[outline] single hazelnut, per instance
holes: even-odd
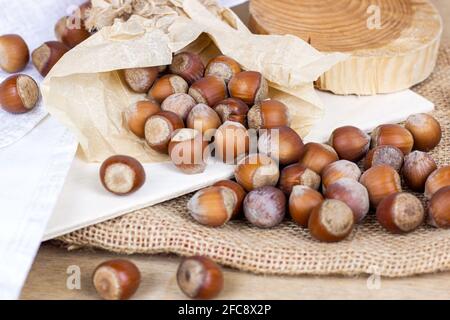
[[[204,65],[200,57],[196,54],[188,52],[183,52],[174,56],[172,63],[169,68],[171,73],[181,76],[186,81],[191,84],[203,77],[205,69]]]
[[[66,16],[60,19],[55,26],[55,31],[56,39],[64,44],[69,48],[73,48],[80,44],[91,36],[90,32],[85,29],[84,24],[75,16],[70,17]]]
[[[439,122],[432,116],[427,114],[422,113],[410,116],[406,121],[405,128],[410,131],[414,138],[414,148],[421,151],[427,152],[433,149],[440,143],[442,136],[442,130]]]
[[[354,214],[355,223],[359,223],[362,222],[369,212],[370,207],[370,203],[369,196],[367,189],[361,184],[353,179],[349,178],[343,178],[328,186],[325,194],[325,198],[339,200],[347,204],[352,210]]]
[[[343,178],[349,178],[358,182],[362,174],[362,173],[358,166],[354,163],[350,161],[346,160],[340,160],[330,164],[323,170],[322,175],[322,186],[323,192],[326,192],[327,188],[334,183]]]
[[[424,207],[419,199],[413,195],[408,193],[396,193],[385,198],[379,205],[376,212],[377,218],[380,224],[387,230],[396,234],[402,234],[411,232],[415,230],[423,223],[425,215]]]
[[[302,154],[300,158],[299,163],[307,167],[312,170],[321,175],[326,166],[330,164],[339,160],[339,158],[335,150],[330,146],[325,144],[315,143],[307,143],[304,147]]]
[[[201,132],[204,136],[205,140],[210,141],[213,136],[215,135],[216,131],[222,124],[220,118],[216,112],[211,108],[207,105],[203,104],[198,104],[193,107],[189,114],[187,118],[186,124],[188,128],[195,129]]]
[[[168,146],[173,134],[176,130],[184,128],[184,124],[182,119],[176,114],[172,112],[167,111],[163,111],[154,115],[148,119],[145,125],[145,138],[149,146],[154,150],[161,153],[168,153]]]
[[[343,240],[349,236],[354,227],[354,216],[353,212],[345,203],[338,200],[331,199],[327,199],[312,210],[308,223],[308,227],[312,237],[323,242],[338,242]]]
[[[450,186],[450,166],[444,166],[434,171],[427,179],[425,185],[425,196],[429,199],[431,199],[434,194],[442,188],[449,186]]]
[[[8,34],[0,36],[0,69],[6,72],[11,73],[16,73],[22,71],[27,66],[29,59],[29,50],[27,45],[23,38],[18,35],[12,34]]]
[[[377,127],[372,133],[372,140],[371,147],[374,148],[384,145],[389,145],[394,146],[398,148],[406,155],[412,151],[414,143],[414,139],[411,133],[406,129],[400,125],[394,124],[386,124]]]
[[[31,111],[38,103],[40,95],[37,83],[30,76],[23,74],[18,74],[9,77],[0,84],[0,106],[7,112],[15,114],[22,114]]]
[[[428,215],[429,219],[429,223],[434,226],[439,228],[448,229],[450,228],[450,186],[441,189],[433,195],[429,204]]]
[[[169,144],[169,156],[176,167],[186,174],[198,174],[204,172],[206,168],[207,153],[205,151],[208,146],[208,142],[204,140],[202,135],[199,131],[192,129],[180,129],[175,131],[170,143]]]
[[[106,300],[126,300],[132,297],[138,289],[141,281],[141,275],[139,270],[135,264],[130,261],[124,260],[110,260],[99,265],[95,270],[92,278],[93,284],[100,297]]]
[[[269,89],[267,81],[264,78],[261,73],[252,71],[245,71],[237,74],[232,77],[228,85],[229,92],[231,97],[239,99],[246,103],[248,105],[253,105],[267,99]]]
[[[149,67],[147,68],[135,68],[127,69],[123,70],[125,80],[129,88],[133,91],[137,93],[147,93],[153,85],[157,78],[159,73],[158,67]]]
[[[235,170],[235,175],[236,181],[248,191],[249,191],[266,186],[276,186],[280,176],[279,168],[274,160],[262,154],[251,154],[240,161]]]
[[[365,156],[369,150],[371,141],[370,136],[358,128],[351,126],[344,126],[334,130],[330,138],[329,144],[333,147],[339,156],[340,159],[349,160],[347,161],[357,162]]]
[[[205,104],[209,106],[214,106],[219,102],[227,98],[228,94],[225,82],[221,79],[217,77],[213,76],[207,76],[198,80],[191,86],[189,90],[189,94],[195,99],[197,103],[201,104]]]
[[[289,199],[289,212],[292,218],[295,222],[301,226],[306,228],[308,227],[308,223],[312,210],[322,203],[324,200],[323,196],[317,191],[310,188],[306,186],[300,185],[296,185],[293,189]]]
[[[374,166],[383,165],[388,165],[395,169],[395,170],[399,172],[403,165],[404,159],[404,155],[402,151],[397,147],[393,146],[385,145],[387,146],[380,146],[370,150],[366,157],[364,161],[364,169],[367,170]]]
[[[302,153],[304,146],[302,139],[294,130],[289,127],[276,127],[278,128],[266,129],[261,131],[258,142],[258,148],[259,152],[267,155],[279,162],[280,165],[285,166],[298,162]]]
[[[223,55],[212,59],[206,67],[205,76],[210,76],[208,75],[216,76],[222,79],[227,83],[231,80],[231,78],[242,71],[242,70],[238,62],[233,59]]]
[[[245,126],[247,125],[247,116],[249,109],[247,105],[242,101],[237,99],[231,98],[223,100],[214,106],[213,108],[218,114],[221,118],[222,122],[231,121],[240,123]]]
[[[209,258],[197,256],[195,257],[185,258],[180,265],[177,272],[177,282],[179,287],[184,294],[190,298],[195,299],[212,299],[219,295],[223,288],[224,280],[222,271],[218,265]]]
[[[195,100],[189,95],[184,93],[178,93],[172,95],[165,99],[160,108],[164,111],[168,111],[173,112],[180,116],[185,122],[188,116],[192,109],[196,104]]]
[[[188,203],[188,209],[192,218],[202,225],[213,227],[219,227],[225,225],[232,217],[237,205],[237,200],[233,191],[225,187],[210,187],[199,191],[194,195]]]
[[[250,136],[246,128],[242,124],[235,122],[228,121],[218,128],[215,134],[214,140],[215,152],[216,158],[217,158],[225,163],[233,164],[249,153],[250,143]]]
[[[161,111],[160,106],[156,102],[148,101],[140,101],[136,103],[133,103],[131,107],[127,110],[125,114],[127,121],[129,129],[139,138],[144,139],[145,137],[145,125],[148,119],[154,115]]]
[[[414,151],[405,157],[403,169],[403,176],[406,183],[409,188],[414,191],[423,192],[427,178],[437,169],[436,163],[432,157],[426,153],[419,151]]]
[[[159,103],[161,103],[170,96],[177,93],[187,93],[188,89],[188,83],[181,77],[173,74],[169,74],[164,76],[157,80],[149,91],[148,95],[151,100],[155,100]]]
[[[300,164],[294,164],[284,168],[281,173],[279,182],[279,186],[280,190],[284,192],[287,196],[291,194],[292,191],[295,186],[300,185],[306,186],[317,191],[320,187],[321,179],[319,175],[310,169]]]
[[[45,43],[36,49],[32,53],[32,61],[34,65],[37,70],[43,77],[47,76],[47,75],[54,66],[62,57],[62,56],[68,52],[70,48],[64,44],[60,42],[54,41],[50,41]]]
[[[230,180],[223,180],[214,184],[213,186],[220,187],[225,187],[231,190],[234,194],[236,198],[236,206],[234,211],[232,215],[232,219],[237,217],[241,214],[244,200],[247,194],[245,190],[244,190],[242,186],[235,182]]]
[[[279,127],[284,126],[290,126],[290,117],[289,110],[285,104],[279,101],[275,100],[266,100],[261,102],[254,105],[249,111],[247,116],[248,120],[248,124],[249,128],[258,130],[261,129],[267,129]]]
[[[135,192],[141,188],[144,184],[146,179],[146,173],[141,163],[132,157],[120,155],[116,155],[111,157],[104,161],[100,169],[100,179],[106,190],[117,195],[127,195]]]
[[[244,201],[244,211],[246,219],[252,224],[260,228],[271,228],[280,224],[284,219],[286,212],[286,198],[283,192],[276,188],[271,186],[263,186],[265,187],[258,188],[250,192],[246,197]]]
[[[370,202],[376,208],[382,200],[392,194],[397,193],[402,191],[400,175],[392,167],[385,165],[379,165],[371,168],[367,171],[361,176],[360,183],[366,187],[369,193]]]

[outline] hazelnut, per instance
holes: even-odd
[[[423,114],[416,114],[409,117],[406,122],[405,128],[410,131],[414,138],[414,148],[421,151],[427,152],[433,149],[440,143],[442,136],[442,132],[441,127],[439,123],[435,118],[430,115],[421,113]]]
[[[252,224],[260,228],[271,228],[280,224],[284,219],[286,211],[286,196],[278,189],[271,186],[263,186],[265,187],[258,188],[250,192],[246,197],[244,201],[244,211],[246,219]]]
[[[379,205],[376,212],[377,218],[380,224],[387,230],[393,233],[398,234],[408,233],[414,231],[423,223],[425,215],[424,207],[418,198],[411,194],[407,193],[396,193],[385,198]]]
[[[323,191],[325,192],[330,185],[343,178],[349,178],[358,181],[360,178],[362,173],[358,166],[354,163],[347,160],[340,160],[330,164],[323,170],[322,175],[322,181]]]
[[[144,185],[146,178],[145,170],[139,161],[129,156],[117,155],[111,157],[104,161],[100,169],[100,179],[106,190],[117,195],[127,195],[135,192],[141,188]]]
[[[188,209],[193,219],[203,225],[211,227],[219,227],[225,225],[232,217],[237,205],[237,200],[233,191],[225,187],[210,187],[199,191],[194,195],[188,203]]]
[[[228,121],[218,128],[215,134],[214,140],[215,148],[215,154],[217,158],[225,163],[232,164],[236,163],[236,160],[240,160],[244,156],[248,154],[250,146],[250,137],[248,132],[246,128],[241,124],[236,122],[232,122]]]
[[[144,139],[145,137],[145,125],[148,119],[152,116],[156,114],[161,111],[160,107],[156,102],[146,101],[140,101],[131,105],[131,109],[130,107],[126,112],[126,117],[129,129],[139,138]]]
[[[372,136],[372,141],[371,145],[373,149],[374,148],[384,145],[389,145],[397,147],[406,155],[411,152],[414,144],[414,139],[412,135],[408,130],[401,126],[396,124],[386,124],[378,127],[373,131]]]
[[[71,49],[75,47],[87,39],[91,36],[90,32],[85,29],[84,23],[80,23],[76,16],[69,17],[65,16],[60,19],[55,26],[55,34],[58,41],[61,42]]]
[[[392,167],[385,165],[379,165],[371,168],[363,174],[359,182],[366,187],[368,191],[371,204],[376,208],[382,200],[392,194],[397,193],[402,191],[401,184],[401,180],[399,175]]]
[[[5,80],[0,84],[0,106],[7,112],[15,114],[22,114],[31,111],[37,104],[40,96],[38,84],[30,77],[24,74],[20,74],[11,76]]]
[[[293,189],[289,199],[289,212],[293,220],[298,224],[303,227],[307,228],[310,215],[313,209],[322,203],[324,200],[323,196],[317,191],[310,188],[306,186],[300,185],[296,185]]]
[[[47,76],[47,75],[57,62],[61,59],[63,55],[69,51],[69,48],[64,44],[60,42],[54,41],[50,41],[45,43],[36,49],[32,53],[32,60],[33,64],[37,70],[43,77]]]
[[[425,185],[425,196],[429,199],[431,199],[434,194],[442,188],[449,186],[450,186],[450,166],[444,166],[434,171],[427,179]]]
[[[137,93],[147,93],[150,89],[156,80],[158,76],[159,72],[158,67],[150,67],[146,68],[138,68],[126,69],[123,71],[125,80],[127,84],[131,90]]]
[[[231,80],[231,78],[242,71],[240,66],[235,60],[223,55],[212,59],[207,66],[205,73],[205,76],[210,76],[208,75],[216,76],[222,79],[227,83]]]
[[[110,260],[99,265],[95,270],[92,278],[93,284],[100,297],[106,300],[126,300],[130,298],[134,295],[140,285],[141,277],[140,271],[134,263],[126,260]]]
[[[404,156],[403,152],[398,148],[394,146],[390,146],[386,145],[387,146],[380,146],[370,150],[365,159],[364,164],[364,169],[367,170],[374,166],[381,165],[386,165],[390,166],[399,172],[403,166]]]
[[[216,131],[222,124],[219,116],[213,109],[208,106],[204,104],[199,104],[194,106],[188,115],[186,123],[188,128],[195,129],[201,132],[204,136],[205,140],[210,141],[216,132]]]
[[[237,74],[232,77],[228,85],[229,92],[231,97],[239,99],[246,103],[248,105],[253,105],[267,99],[269,89],[267,81],[264,78],[261,73],[252,71],[245,71]]]
[[[181,76],[186,81],[191,84],[198,80],[204,76],[205,67],[201,60],[200,56],[196,54],[188,52],[183,52],[174,56],[172,63],[169,68],[171,73]]]
[[[161,107],[163,111],[168,111],[173,112],[180,116],[185,122],[189,114],[192,109],[196,104],[195,100],[189,95],[184,93],[178,93],[170,96],[162,103]]]
[[[233,181],[229,180],[223,180],[214,184],[213,186],[220,187],[225,187],[231,190],[234,194],[236,198],[236,206],[234,211],[232,215],[232,218],[236,218],[242,211],[243,205],[244,200],[247,194],[245,190],[237,183]]]
[[[157,80],[155,82],[148,94],[148,95],[151,100],[155,100],[159,103],[162,103],[165,99],[174,94],[179,93],[187,93],[188,89],[188,83],[181,77],[173,74],[169,74],[164,76]]]
[[[266,186],[276,186],[280,175],[279,168],[275,161],[265,155],[259,154],[251,154],[240,161],[235,170],[235,175],[236,181],[248,191],[249,191]]]
[[[371,141],[370,136],[358,128],[351,126],[344,126],[334,130],[330,138],[329,144],[333,147],[339,156],[340,159],[348,160],[354,162],[361,160],[366,154],[369,150]]]
[[[27,45],[23,38],[18,35],[12,34],[8,34],[6,35],[0,36],[0,69],[6,72],[11,73],[16,73],[23,70],[27,66],[29,59],[29,50]]]
[[[312,237],[323,242],[336,242],[341,241],[348,237],[354,228],[354,216],[352,211],[345,203],[338,200],[331,199],[327,199],[312,210],[308,223],[308,227]]]
[[[223,288],[224,282],[222,271],[218,265],[209,258],[197,256],[195,257],[185,258],[180,265],[177,272],[177,282],[179,287],[186,296],[193,299],[212,299],[219,295]]]
[[[423,152],[419,151],[414,151],[405,157],[403,171],[403,176],[406,183],[409,188],[414,191],[422,192],[424,191],[425,183],[430,174],[436,170],[437,166],[433,158],[429,155]]]
[[[355,223],[359,223],[362,222],[369,212],[370,206],[369,195],[367,189],[361,184],[353,179],[349,178],[343,178],[328,186],[325,194],[325,198],[339,200],[347,204],[352,210],[354,215]]]
[[[439,228],[450,229],[450,186],[441,189],[433,195],[430,202],[428,212],[429,219],[429,223],[434,226]]]
[[[279,127],[284,126],[290,126],[290,118],[289,111],[286,105],[280,101],[274,100],[266,100],[261,102],[254,105],[249,111],[247,116],[248,120],[248,124],[249,128],[258,130],[262,128],[263,129],[267,129]]]
[[[217,77],[213,76],[207,76],[198,80],[191,86],[189,90],[189,94],[195,99],[197,103],[201,104],[205,104],[209,106],[214,106],[219,102],[227,98],[228,94],[225,82],[221,79]]]
[[[300,164],[294,164],[284,168],[281,173],[279,184],[280,190],[284,192],[286,195],[290,195],[294,187],[298,185],[303,185],[315,190],[319,190],[321,179],[319,175],[313,171],[304,166]]]
[[[231,98],[223,100],[214,106],[213,108],[218,114],[221,118],[222,122],[231,121],[238,122],[245,126],[247,125],[247,116],[249,109],[247,105],[242,101],[237,99]]]
[[[152,149],[158,152],[163,153],[168,153],[168,146],[173,134],[176,130],[184,128],[184,124],[182,119],[176,114],[172,112],[167,111],[163,111],[154,115],[148,119],[145,125],[145,137],[148,144]]]
[[[260,134],[258,145],[259,152],[267,155],[279,162],[283,166],[292,164],[298,162],[303,150],[304,146],[302,139],[294,130],[289,127],[278,127],[273,129],[263,130]]]
[[[187,174],[198,174],[204,172],[206,168],[207,153],[205,151],[208,146],[208,142],[203,139],[202,135],[199,131],[192,129],[180,129],[175,131],[170,143],[169,144],[169,155],[172,161],[178,169]]]
[[[300,158],[299,163],[307,167],[312,170],[321,175],[326,166],[330,164],[339,160],[338,156],[335,150],[331,146],[323,144],[317,143],[307,143],[304,147],[303,152]]]

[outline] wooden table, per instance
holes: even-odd
[[[351,277],[293,277],[259,276],[228,269],[225,269],[225,291],[220,295],[220,299],[450,299],[450,272],[399,279],[381,279],[378,286],[376,278],[367,276]],[[101,251],[83,250],[69,252],[52,244],[47,243],[42,245],[22,293],[22,299],[96,299],[97,296],[90,282],[92,272],[97,265],[105,260],[119,256]],[[177,286],[175,276],[180,258],[172,256],[148,256],[136,255],[127,258],[131,259],[139,266],[143,276],[143,282],[135,298],[143,299],[184,299]],[[446,0],[432,0],[439,9],[445,21],[444,41],[450,41],[450,29],[447,25],[450,21],[450,2]],[[79,269],[81,289],[68,289],[67,282],[71,282]],[[245,17],[246,5],[237,8],[240,15]]]

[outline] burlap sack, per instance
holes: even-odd
[[[450,270],[450,230],[440,230],[424,226],[414,233],[402,236],[392,235],[383,230],[372,216],[356,229],[348,240],[334,244],[324,244],[313,240],[307,231],[288,221],[273,230],[260,230],[243,221],[234,221],[219,229],[211,229],[195,223],[189,216],[186,209],[186,202],[190,197],[186,196],[163,204],[134,212],[120,218],[78,231],[58,239],[70,247],[94,247],[125,254],[140,253],[146,254],[171,253],[182,255],[206,255],[223,265],[255,273],[294,275],[306,274],[323,275],[335,274],[346,275],[354,275],[364,273],[375,273],[387,277],[399,277]],[[413,89],[434,102],[437,108],[435,115],[440,121],[444,130],[444,138],[439,148],[432,153],[439,165],[450,164],[450,46],[446,46],[441,49],[437,68],[434,73],[428,80]]]

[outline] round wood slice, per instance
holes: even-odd
[[[315,85],[320,89],[331,91],[337,94],[350,94],[367,95],[394,92],[408,88],[426,79],[435,67],[443,25],[441,17],[434,6],[427,0],[254,0],[250,2],[250,29],[256,34],[290,34],[298,36],[322,52],[342,52],[352,54],[350,59],[337,65],[320,77]]]

